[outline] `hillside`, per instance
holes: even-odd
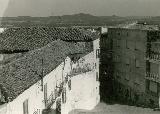
[[[80,14],[68,15],[59,16],[41,17],[32,17],[28,16],[10,17],[3,17],[2,20],[2,25],[5,26],[33,26],[40,25],[57,26],[91,26],[89,25],[96,26],[113,25],[124,23],[126,21],[132,20],[124,17],[114,16],[116,15],[110,16],[94,16],[89,14],[79,13]]]

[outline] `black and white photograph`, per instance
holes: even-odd
[[[160,114],[160,0],[0,0],[0,114]]]

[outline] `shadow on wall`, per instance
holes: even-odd
[[[103,78],[103,81],[101,81],[101,85],[100,89],[101,93],[101,101],[111,105],[114,104],[119,104],[133,106],[141,107],[146,108],[150,108],[155,109],[153,108],[158,108],[158,98],[154,98],[150,96],[148,95],[150,94],[144,93],[140,93],[136,91],[131,88],[120,83],[111,79],[105,80]]]

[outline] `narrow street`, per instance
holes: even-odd
[[[115,104],[112,105],[108,104],[108,105],[104,103],[99,103],[94,109],[89,111],[87,110],[75,110],[69,113],[72,114],[160,114],[160,111],[153,111],[153,110],[148,108],[144,108],[132,106],[125,105]]]

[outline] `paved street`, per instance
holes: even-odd
[[[95,107],[96,108],[90,111],[84,110],[75,110],[69,113],[72,114],[160,114],[160,111],[154,111],[151,109],[138,107],[132,106],[123,105],[115,104],[111,105],[107,105],[104,103],[100,103]]]

